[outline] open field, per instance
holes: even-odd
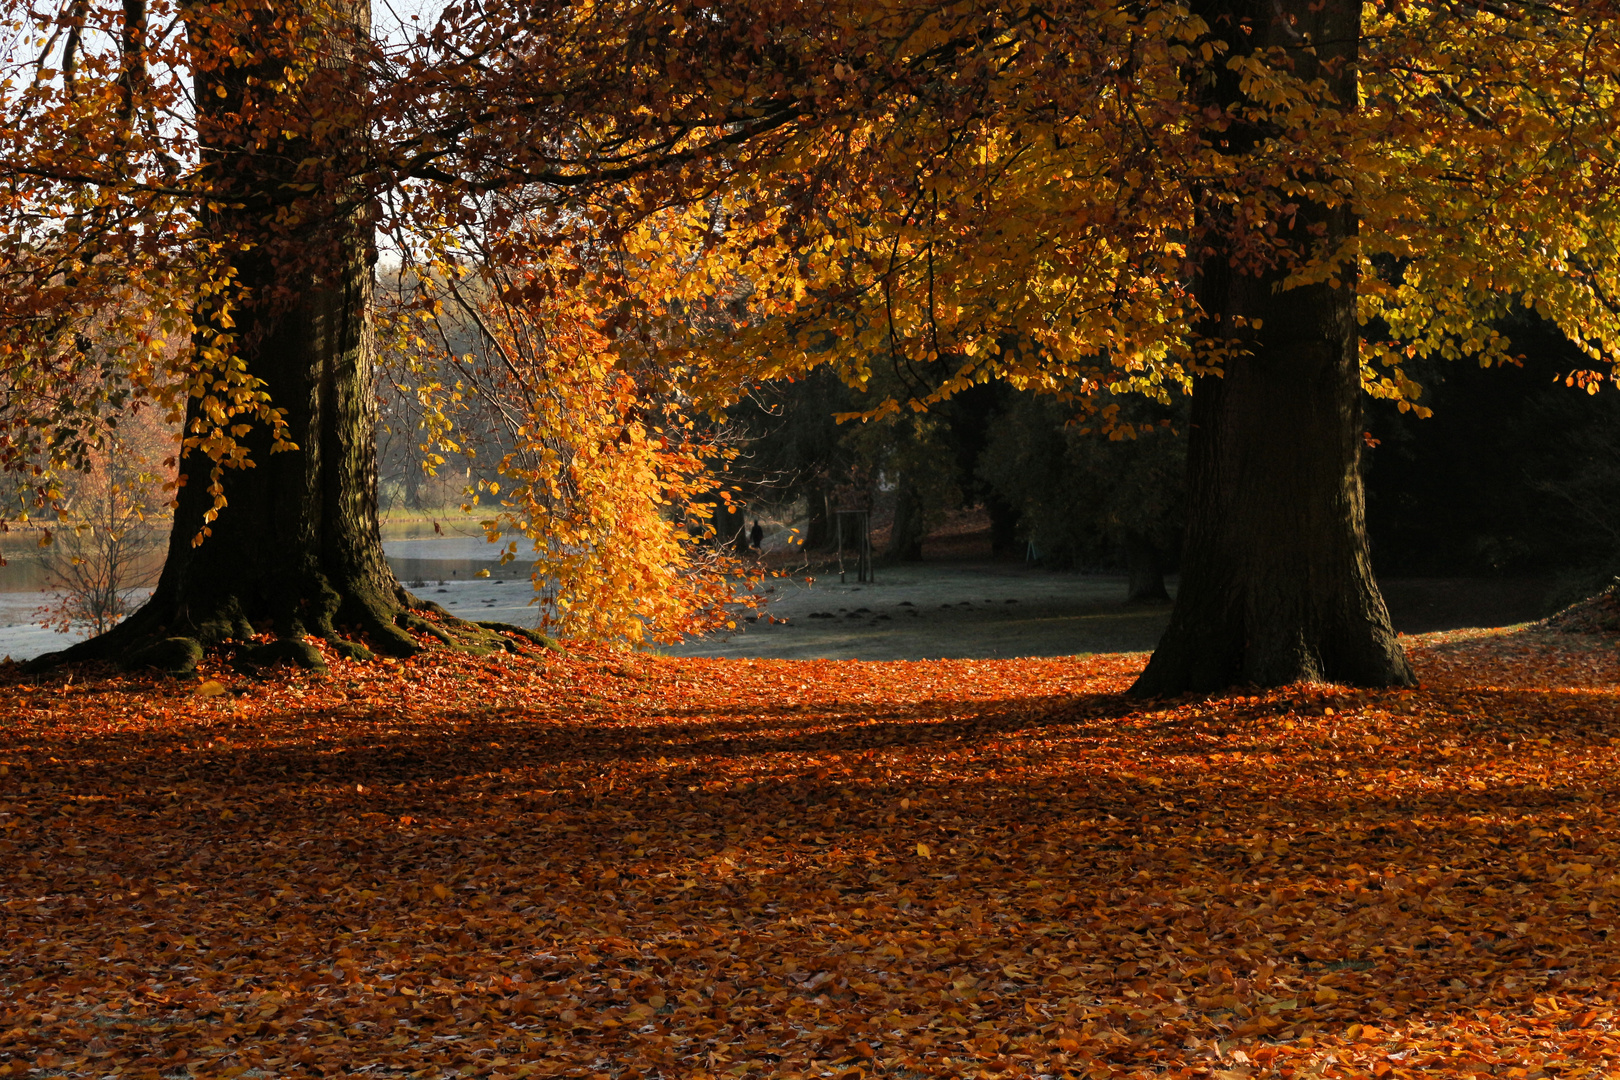
[[[332,673],[207,683],[82,672],[0,686],[0,1076],[793,1076],[1208,1077],[1611,1076],[1620,1063],[1613,997],[1620,970],[1620,719],[1614,639],[1518,630],[1412,638],[1422,690],[1384,693],[1312,687],[1141,705],[1119,697],[1144,656],[909,663],[701,660],[586,653],[479,660],[436,653],[398,666],[333,664]]]

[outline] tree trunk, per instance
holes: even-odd
[[[720,548],[729,554],[741,556],[749,551],[746,512],[740,505],[721,502],[716,503],[713,514],[713,524],[716,531],[715,539]]]
[[[996,493],[987,489],[984,496],[984,503],[990,520],[991,552],[994,557],[1015,556],[1019,553],[1020,545],[1017,533],[1020,516],[1019,509]]]
[[[1413,683],[1370,567],[1359,464],[1360,386],[1352,289],[1315,286],[1273,298],[1262,281],[1250,280],[1244,310],[1264,319],[1263,336],[1250,356],[1228,363],[1224,378],[1204,375],[1195,384],[1189,450],[1189,509],[1180,585],[1169,627],[1132,693],[1148,696],[1212,690],[1234,684],[1277,685],[1304,680],[1375,686]]]
[[[413,654],[423,648],[407,629],[465,645],[412,610],[443,610],[417,600],[400,587],[383,554],[377,512],[376,411],[369,313],[375,257],[369,208],[350,180],[362,129],[363,65],[352,59],[369,31],[369,11],[362,3],[348,25],[324,25],[326,52],[299,94],[278,99],[258,70],[225,65],[196,73],[200,142],[217,187],[235,197],[204,217],[211,238],[230,256],[236,283],[234,323],[221,319],[217,305],[200,312],[198,322],[235,333],[236,352],[286,419],[285,438],[297,448],[276,451],[268,425],[259,422],[236,440],[250,452],[251,468],[219,468],[200,446],[185,452],[167,560],[150,602],[114,630],[37,663],[108,657],[181,671],[193,667],[204,647],[272,632],[277,640],[244,649],[248,664],[285,660],[320,667],[322,657],[306,637],[318,635],[349,656]],[[263,22],[283,13],[266,9],[232,30],[275,68],[280,30]],[[195,395],[189,403],[185,430],[206,432],[218,423]],[[211,9],[193,10],[188,28],[195,40],[206,40]],[[255,146],[255,125],[284,131],[283,141]],[[215,477],[228,503],[213,518]],[[199,350],[214,343],[211,330],[198,333]],[[298,195],[313,183],[317,195]]]
[[[1371,571],[1360,470],[1361,394],[1354,275],[1278,293],[1283,268],[1252,272],[1217,245],[1203,263],[1198,288],[1209,338],[1243,340],[1247,353],[1226,359],[1223,377],[1205,374],[1195,379],[1188,454],[1189,505],[1180,584],[1169,627],[1131,693],[1143,697],[1207,691],[1237,684],[1273,686],[1304,680],[1375,686],[1414,683]],[[1356,102],[1355,60],[1359,41],[1359,5],[1343,0],[1240,3],[1203,13],[1212,26],[1250,25],[1255,51],[1271,46],[1289,50],[1300,75],[1324,78],[1347,108]],[[1298,250],[1314,242],[1330,250],[1355,232],[1356,219],[1345,205],[1331,209],[1304,201],[1288,234]],[[1215,81],[1224,105],[1239,102],[1234,75]],[[1305,38],[1320,44],[1314,53],[1298,47]]]
[[[923,509],[916,484],[908,472],[902,471],[896,485],[895,508],[888,548],[886,555],[889,560],[903,562],[918,562],[922,560],[923,528]]]
[[[817,551],[829,550],[835,545],[836,539],[833,517],[829,509],[830,498],[827,492],[818,487],[809,487],[806,496],[808,516],[803,546],[806,550]]]
[[[213,463],[202,449],[191,449],[180,462],[186,481],[180,491],[166,565],[151,601],[134,621],[150,625],[153,636],[195,638],[205,645],[271,628],[283,642],[297,643],[310,634],[338,641],[340,629],[365,632],[372,647],[396,656],[417,652],[420,646],[396,623],[415,603],[396,580],[383,555],[377,513],[376,414],[368,314],[372,284],[369,221],[359,212],[330,223],[329,255],[300,282],[297,297],[255,318],[248,328],[249,370],[263,380],[272,402],[287,413],[288,438],[298,449],[274,453],[268,431],[260,424],[246,439],[255,467],[223,470],[221,479],[228,502],[200,544],[192,544],[214,503],[208,481]],[[263,255],[237,260],[240,279],[259,296],[269,294],[282,270],[267,249]],[[193,399],[187,426],[198,418],[199,403]]]
[[[405,491],[405,507],[416,512],[424,509],[422,493],[424,475],[418,455],[407,452],[403,476]],[[414,443],[410,449],[415,450]]]
[[[1132,532],[1127,535],[1125,542],[1128,572],[1128,588],[1127,603],[1162,603],[1170,600],[1165,583],[1164,557],[1158,546],[1139,534]]]

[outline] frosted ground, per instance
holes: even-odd
[[[1153,649],[1169,615],[1168,605],[1126,605],[1123,577],[1051,572],[1010,562],[959,560],[877,568],[876,581],[860,583],[854,575],[803,570],[763,583],[763,609],[735,609],[736,628],[657,649],[674,656],[895,660],[1053,656]],[[433,536],[387,539],[384,546],[400,579],[415,592],[466,618],[538,625],[526,563],[498,566],[497,551],[479,535]],[[1407,579],[1383,582],[1397,628],[1408,632],[1512,624],[1545,615],[1546,581]],[[38,610],[55,598],[30,577],[26,559],[15,558],[0,570],[0,656],[24,659],[67,646],[83,634],[60,634],[40,626]]]
[[[445,605],[450,611],[471,619],[504,621],[531,626],[537,623],[537,609],[528,603],[534,596],[525,564],[514,563],[502,568],[498,563],[498,550],[477,535],[385,540],[385,549],[399,577],[420,595]],[[62,634],[40,626],[39,609],[55,602],[59,595],[40,587],[37,571],[14,553],[10,565],[0,567],[0,655],[20,660],[63,648],[87,635],[81,632]],[[480,569],[491,571],[492,577],[480,579],[475,576]]]
[[[680,656],[810,658],[881,660],[1075,655],[1081,653],[1151,650],[1162,631],[1169,614],[1169,605],[1126,605],[1124,577],[1054,573],[1001,563],[952,565],[926,563],[879,569],[874,582],[858,583],[854,575],[783,579],[765,584],[767,605],[758,613],[737,609],[737,630],[709,635],[662,650]]]
[[[1150,649],[1159,636],[1168,608],[1123,606],[1124,579],[1048,572],[1007,564],[926,564],[878,570],[876,582],[861,584],[852,572],[842,583],[836,573],[797,574],[766,581],[763,612],[777,623],[739,607],[736,630],[659,648],[668,655],[853,658],[878,660],[947,657],[998,657]],[[466,618],[536,625],[539,617],[524,562],[498,566],[496,550],[479,535],[434,536],[385,540],[385,549],[400,579],[415,592]],[[17,560],[0,570],[0,599],[0,654],[21,660],[65,647],[85,635],[56,633],[39,625],[39,609],[56,598],[29,579],[26,563]],[[480,569],[492,572],[489,578],[475,577]]]

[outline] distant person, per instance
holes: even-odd
[[[750,545],[751,549],[757,552],[761,550],[761,546],[764,538],[764,531],[760,522],[756,519],[749,534]]]

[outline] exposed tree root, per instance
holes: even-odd
[[[197,639],[189,637],[169,637],[156,640],[129,653],[126,663],[131,667],[150,667],[173,672],[188,672],[194,669],[203,656],[203,647]],[[31,669],[38,667],[40,661],[35,661],[26,666]],[[66,659],[69,651],[57,655]]]
[[[225,650],[236,668],[249,673],[287,662],[311,670],[326,670],[326,661],[314,641],[324,642],[330,650],[350,660],[371,660],[378,654],[404,658],[432,648],[445,648],[477,656],[522,651],[513,636],[540,647],[561,651],[556,642],[532,630],[505,623],[477,623],[454,616],[439,604],[418,598],[393,582],[379,587],[350,587],[340,593],[321,575],[300,590],[284,592],[275,603],[245,603],[236,595],[221,597],[208,604],[177,604],[159,593],[141,610],[105,634],[28,662],[24,669],[36,672],[80,661],[111,660],[129,668],[152,668],[175,675],[192,674],[208,649]]]
[[[248,648],[237,657],[237,667],[250,671],[282,663],[291,663],[307,669],[323,670],[328,666],[317,648],[307,639],[279,638],[270,642]]]
[[[556,640],[533,629],[498,621],[479,621],[477,625],[491,631],[519,636],[540,647],[560,653],[565,651]]]

